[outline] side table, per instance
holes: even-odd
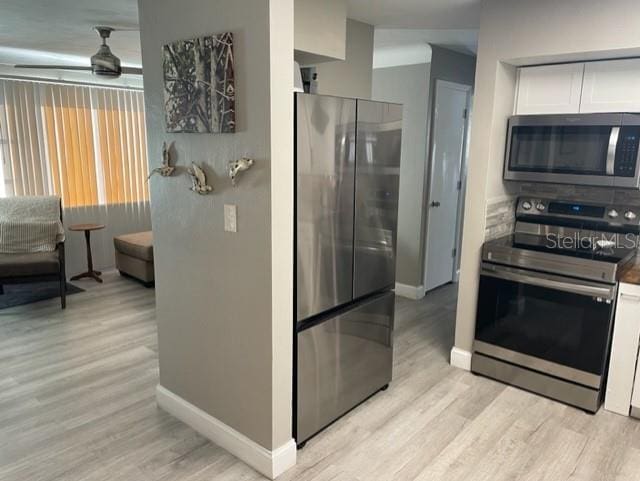
[[[69,231],[84,231],[86,244],[88,271],[72,277],[71,278],[72,281],[84,278],[91,278],[102,284],[103,281],[100,276],[101,272],[93,269],[91,246],[90,237],[91,239],[91,232],[97,230],[104,229],[106,225],[100,224],[89,224],[76,224],[69,227]]]

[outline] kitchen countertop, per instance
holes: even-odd
[[[640,252],[635,257],[623,266],[620,270],[618,278],[620,282],[631,284],[640,285]]]

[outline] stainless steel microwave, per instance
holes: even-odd
[[[581,185],[610,186],[624,188],[640,188],[639,162],[640,126],[640,114],[614,113],[603,114],[539,115],[512,116],[508,124],[508,135],[504,169],[504,180],[559,183]]]

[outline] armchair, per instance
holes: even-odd
[[[56,235],[48,235],[52,239],[49,243],[44,238],[34,238],[39,235],[44,237],[54,229],[61,229],[62,223],[62,210],[60,198],[40,197],[23,197],[21,198],[0,199],[0,295],[4,292],[3,285],[51,281],[59,282],[61,305],[63,310],[66,306],[66,283],[64,237],[59,231]],[[41,216],[36,215],[33,221],[28,221],[33,225],[37,225],[42,222],[40,229],[30,229],[25,227],[24,219],[15,222],[16,213],[21,211],[26,219],[30,211],[35,206],[36,210],[41,206],[47,207],[47,211]],[[51,202],[57,202],[57,218],[52,219]],[[24,245],[24,249],[20,249],[20,245]]]

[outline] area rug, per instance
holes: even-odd
[[[59,283],[55,281],[53,282],[45,282],[25,284],[4,285],[4,294],[0,294],[0,310],[53,298],[59,298]],[[67,291],[67,295],[70,295],[85,291],[84,290],[68,282],[66,286]]]

